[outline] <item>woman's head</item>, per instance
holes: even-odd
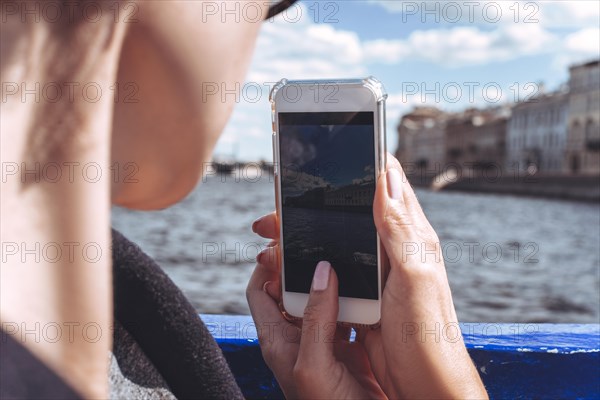
[[[114,203],[134,208],[149,209],[165,207],[180,200],[195,187],[236,102],[262,22],[266,17],[291,5],[292,0],[272,4],[262,1],[243,0],[239,1],[185,1],[53,2],[51,7],[39,2],[23,2],[2,8],[2,77],[17,82],[59,82],[62,86],[75,82],[75,100],[27,102],[24,106],[15,101],[4,104],[3,111],[19,106],[32,122],[24,140],[15,146],[26,160],[48,162],[56,159],[73,157],[86,132],[106,129],[106,124],[113,133],[109,136],[111,163],[121,169],[130,165],[135,171],[135,180],[118,179],[112,182],[112,199]],[[81,89],[86,83],[101,87],[102,99],[96,103],[81,98]],[[95,138],[86,145],[88,149],[99,144]]]

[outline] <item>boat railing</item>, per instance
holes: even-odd
[[[466,323],[455,325],[441,326],[423,331],[420,340],[458,340],[460,333],[492,399],[569,398],[600,399],[600,324],[554,324]],[[272,374],[264,362],[258,344],[256,327],[250,316],[230,315],[200,315],[221,348],[246,398],[284,398]],[[418,331],[407,325],[406,330],[397,334],[408,336]]]

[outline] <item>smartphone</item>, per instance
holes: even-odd
[[[282,293],[284,312],[293,317],[302,318],[306,306],[314,272],[318,262],[324,260],[330,262],[337,275],[339,283],[339,322],[358,325],[374,325],[380,321],[383,266],[385,258],[373,219],[373,204],[376,182],[385,167],[386,148],[385,135],[385,100],[387,96],[382,84],[372,76],[364,79],[336,80],[282,80],[276,84],[271,92],[276,207],[280,224],[280,251],[282,271]]]

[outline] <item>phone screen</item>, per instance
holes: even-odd
[[[309,293],[316,264],[322,260],[329,261],[337,273],[340,296],[367,299],[379,299],[377,264],[377,235],[372,212],[376,175],[374,125],[374,112],[283,112],[278,114],[280,159],[283,248],[285,275],[285,289],[290,292]]]

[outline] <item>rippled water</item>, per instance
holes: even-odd
[[[426,213],[441,239],[455,304],[461,321],[502,322],[556,322],[599,323],[600,314],[600,206],[595,204],[483,194],[418,191],[417,194]],[[250,176],[240,180],[238,175],[208,178],[184,201],[166,210],[155,212],[137,212],[113,208],[113,226],[137,243],[161,265],[186,294],[199,312],[248,314],[244,291],[252,270],[257,252],[266,245],[266,241],[255,236],[250,228],[253,219],[274,209],[273,180],[266,175],[254,183]]]

